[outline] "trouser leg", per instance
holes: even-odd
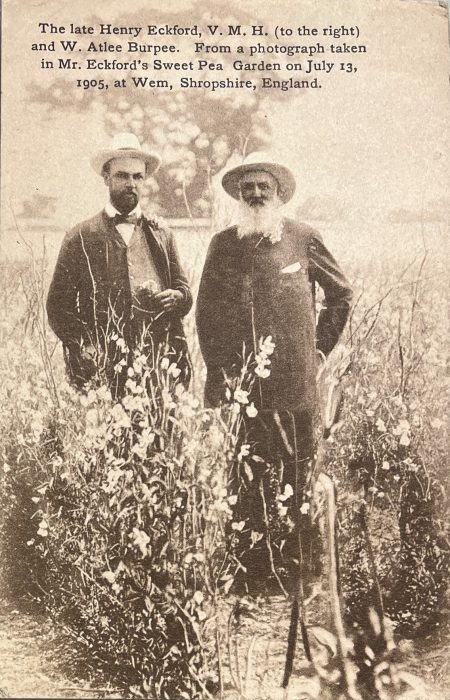
[[[279,450],[283,467],[283,473],[281,481],[281,490],[285,492],[288,485],[292,488],[293,493],[291,497],[285,501],[287,509],[287,516],[291,526],[285,535],[280,548],[282,565],[286,571],[287,579],[287,585],[290,587],[298,576],[300,566],[302,574],[310,570],[311,557],[316,546],[311,527],[309,508],[312,469],[314,456],[314,445],[313,422],[310,412],[298,410],[290,412],[283,412],[279,415],[274,415],[275,425],[279,441]]]
[[[245,523],[243,529],[233,533],[235,554],[247,572],[239,574],[252,586],[258,586],[270,579],[285,581],[296,573],[300,557],[299,548],[300,508],[304,499],[309,479],[313,454],[313,425],[309,411],[286,412],[261,411],[256,418],[247,420],[241,431],[238,454],[243,444],[249,445],[250,454],[236,461],[230,491],[238,496],[233,520],[239,525]],[[309,543],[311,539],[306,527],[307,518],[303,518],[304,542]]]
[[[230,527],[230,538],[232,552],[240,564],[236,577],[237,590],[242,593],[246,589],[253,594],[259,592],[265,584],[269,574],[271,565],[269,551],[267,547],[267,537],[273,499],[268,498],[268,484],[273,477],[274,465],[273,460],[274,454],[273,435],[267,420],[259,414],[256,418],[247,421],[241,426],[230,483],[230,492],[238,498],[233,510],[233,522]]]

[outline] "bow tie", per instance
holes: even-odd
[[[126,215],[122,214],[116,214],[112,219],[115,226],[125,223],[130,224],[136,225],[138,221],[138,216],[134,213]]]

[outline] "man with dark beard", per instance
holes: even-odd
[[[352,292],[342,272],[314,229],[283,217],[283,205],[292,198],[296,182],[289,169],[259,154],[253,154],[240,166],[227,171],[222,181],[225,191],[239,202],[238,224],[215,235],[211,242],[202,274],[197,306],[197,327],[201,350],[207,367],[205,402],[215,407],[225,400],[226,392],[239,381],[245,355],[255,364],[253,383],[248,391],[236,396],[246,406],[239,444],[249,445],[250,457],[236,461],[231,487],[238,497],[234,518],[246,523],[239,536],[238,553],[249,586],[267,579],[268,573],[279,565],[290,567],[288,559],[298,564],[297,538],[288,536],[277,515],[277,504],[291,505],[289,513],[298,513],[306,498],[306,486],[313,457],[313,417],[316,399],[315,382],[318,357],[323,361],[335,345],[345,325],[351,304]],[[315,282],[324,290],[325,301],[315,326]]]
[[[185,338],[181,321],[192,305],[192,298],[172,234],[144,215],[139,202],[142,195],[145,179],[159,167],[160,156],[143,150],[134,134],[121,133],[114,137],[111,148],[99,151],[91,160],[92,168],[102,177],[109,191],[109,201],[100,213],[75,227],[63,240],[47,299],[47,308],[50,325],[63,344],[67,370],[71,381],[79,388],[99,373],[104,375],[116,397],[122,392],[127,372],[127,351],[140,347],[152,366],[161,352],[168,354],[178,363],[182,380],[187,381],[189,373]]]

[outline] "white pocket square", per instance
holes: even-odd
[[[281,270],[281,273],[286,274],[291,274],[296,272],[300,270],[301,266],[299,262],[296,262],[292,264],[285,267]]]

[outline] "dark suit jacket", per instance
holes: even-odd
[[[236,226],[220,232],[212,239],[205,263],[199,290],[197,306],[197,327],[201,350],[207,367],[205,398],[210,405],[218,405],[223,398],[224,390],[223,372],[230,377],[238,376],[242,365],[243,344],[246,354],[259,352],[259,338],[272,336],[276,348],[271,358],[271,377],[256,381],[252,397],[259,408],[286,410],[302,409],[311,412],[315,401],[316,347],[327,355],[334,347],[345,324],[352,300],[352,293],[346,278],[314,229],[291,220],[284,219],[282,240],[273,245],[269,240],[258,237],[238,238]],[[316,330],[314,300],[314,285],[315,281],[324,289],[326,306],[320,312]]]
[[[92,218],[74,227],[64,238],[56,265],[47,300],[47,310],[50,326],[63,343],[70,375],[78,383],[90,378],[83,375],[80,348],[84,345],[93,345],[110,359],[109,365],[117,358],[111,355],[111,335],[116,331],[132,346],[139,330],[132,312],[132,302],[127,261],[127,249],[111,218],[103,211]],[[177,289],[183,294],[183,300],[175,312],[160,315],[150,331],[156,344],[169,334],[169,343],[186,346],[181,319],[192,307],[192,298],[186,277],[181,266],[175,242],[171,233],[161,228],[154,222],[143,217],[141,223],[148,245],[165,288]]]

